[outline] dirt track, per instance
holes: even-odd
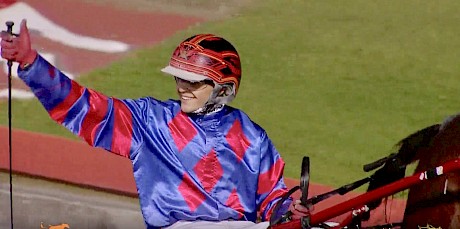
[[[108,4],[115,5],[115,7],[130,10],[148,12],[164,12],[203,18],[210,20],[218,20],[233,16],[243,9],[252,5],[250,4],[257,0],[228,0],[224,1],[214,0],[196,0],[192,1],[174,0],[133,0],[129,1],[119,0],[84,0],[84,1],[103,5]]]

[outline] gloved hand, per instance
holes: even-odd
[[[310,209],[302,205],[300,200],[294,200],[289,207],[289,210],[292,214],[291,219],[299,219],[302,217],[304,217],[310,215],[310,211],[314,209]]]
[[[29,32],[26,24],[26,20],[22,20],[20,27],[20,33],[18,37],[9,34],[5,31],[1,31],[1,54],[2,58],[9,60],[14,61],[19,63],[21,69],[22,69],[33,63],[37,56],[37,51],[31,48],[31,44]]]

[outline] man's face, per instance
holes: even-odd
[[[192,82],[188,81],[175,77],[176,81],[176,86],[178,95],[181,102],[181,110],[186,113],[189,113],[195,111],[200,108],[204,106],[207,101],[208,101],[213,90],[214,85],[212,81],[208,80],[196,82]]]

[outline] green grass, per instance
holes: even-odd
[[[173,81],[158,71],[166,64],[175,45],[192,34],[209,32],[222,35],[235,44],[242,57],[243,73],[242,85],[235,101],[231,104],[245,111],[258,123],[265,128],[286,161],[286,176],[294,178],[299,178],[301,158],[305,155],[311,156],[311,181],[337,186],[353,181],[364,176],[362,165],[389,154],[394,144],[407,135],[459,111],[460,66],[458,62],[460,43],[459,15],[460,1],[398,1],[394,0],[382,1],[357,0],[341,1],[270,1],[261,1],[232,18],[203,24],[180,32],[160,45],[135,53],[129,57],[102,69],[97,70],[78,79],[83,84],[109,95],[120,97],[140,97],[148,95],[163,99],[175,96]],[[67,136],[71,135],[53,123],[35,101],[14,103],[14,126],[18,128]],[[6,104],[0,107],[2,124],[6,124]]]

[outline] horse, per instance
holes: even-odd
[[[421,183],[409,189],[403,221],[403,228],[420,228],[429,225],[435,228],[449,229],[460,228],[460,173],[450,173],[427,182]],[[418,161],[415,173],[437,166],[449,160],[455,159],[460,157],[460,115],[458,114],[449,117],[441,124],[434,125],[419,132],[418,135],[424,136],[423,141],[412,143],[406,142],[407,149],[413,150],[413,152],[405,154],[411,162]],[[404,143],[400,146],[404,147]]]
[[[404,177],[406,166],[412,163],[418,162],[414,172],[416,174],[438,166],[450,160],[456,159],[460,157],[460,113],[449,117],[439,124],[435,124],[422,129],[408,136],[400,141],[397,145],[397,152],[387,157],[383,160],[385,165],[374,174],[375,178],[369,185],[368,191],[390,183]],[[449,229],[460,228],[460,174],[459,172],[445,174],[426,182],[422,182],[410,188],[408,192],[407,201],[401,228],[432,228]],[[374,206],[380,205],[380,201],[375,201]]]
[[[333,195],[340,194],[342,195],[368,182],[367,196],[361,195],[345,203],[341,203],[340,209],[332,213],[326,213],[320,212],[311,216],[312,221],[314,216],[318,224],[320,216],[324,218],[345,210],[352,206],[357,207],[356,202],[365,204],[364,213],[352,216],[340,224],[338,228],[361,228],[361,222],[368,220],[372,210],[376,208],[382,203],[382,199],[377,199],[373,196],[384,196],[388,194],[380,194],[392,185],[391,190],[398,184],[399,190],[404,190],[400,184],[410,179],[414,185],[407,183],[403,185],[409,189],[403,222],[377,226],[370,228],[410,228],[449,229],[460,228],[460,197],[459,199],[460,173],[458,167],[447,169],[443,174],[441,165],[446,165],[456,159],[460,158],[460,113],[450,117],[440,124],[435,124],[417,131],[401,140],[395,145],[396,151],[388,156],[366,165],[362,168],[367,172],[378,169],[370,176],[326,193],[305,200],[308,195],[309,165],[308,156],[303,159],[300,186],[293,187],[279,202],[274,210],[275,214],[283,201],[300,188],[306,206],[315,204]],[[310,217],[304,218],[299,222],[291,222],[280,224],[272,216],[269,228],[309,228]],[[406,168],[410,163],[419,162],[412,176],[405,177]],[[361,202],[369,198],[372,202]],[[331,228],[324,224],[320,224],[326,228]],[[395,193],[389,190],[384,193]],[[454,164],[458,166],[458,159]],[[338,205],[332,208],[339,209]],[[440,168],[441,172],[436,171]]]

